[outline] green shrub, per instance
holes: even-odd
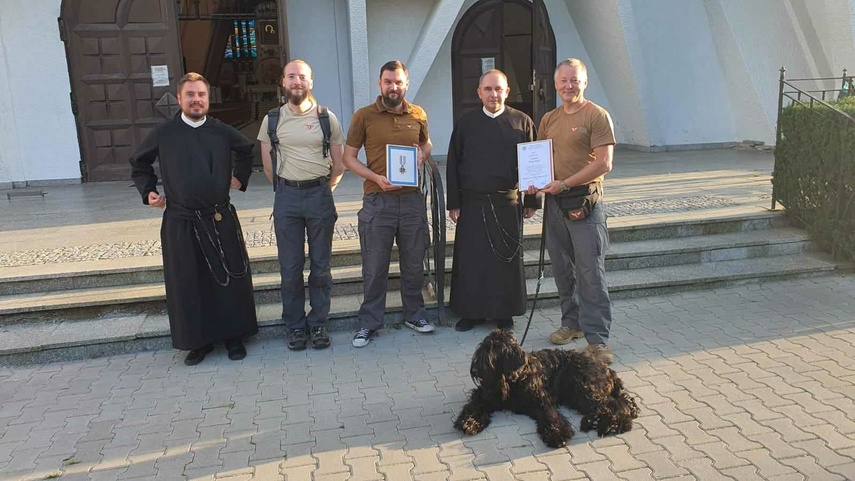
[[[793,216],[803,224],[823,249],[834,251],[836,256],[855,261],[855,122],[821,104],[815,103],[813,107],[797,105],[784,108],[780,115],[781,138],[775,149],[774,193],[776,200],[785,206],[789,215]],[[848,97],[829,103],[855,118],[855,97]]]

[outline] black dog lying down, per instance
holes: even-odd
[[[634,399],[626,391],[616,372],[590,354],[568,350],[548,349],[526,353],[510,331],[497,329],[490,333],[480,344],[473,355],[470,374],[477,387],[471,393],[469,400],[454,423],[454,427],[469,435],[477,434],[489,426],[492,412],[506,409],[518,414],[526,414],[536,421],[538,434],[546,445],[555,448],[564,446],[575,432],[569,421],[556,409],[559,403],[583,413],[581,429],[586,432],[595,429],[599,436],[624,433],[632,428],[632,420],[640,414]]]

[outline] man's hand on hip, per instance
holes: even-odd
[[[166,200],[165,196],[159,194],[155,192],[149,192],[148,197],[148,205],[161,209],[165,208]]]

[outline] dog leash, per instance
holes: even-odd
[[[524,343],[532,321],[544,276],[545,250],[545,241],[547,225],[547,201],[546,194],[544,194],[543,201],[543,211],[542,215],[543,219],[539,252],[538,278],[535,295],[524,333],[520,342],[519,343],[521,347]]]

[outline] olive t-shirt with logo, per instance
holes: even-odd
[[[545,114],[541,121],[538,131],[538,140],[552,139],[554,171],[555,180],[563,180],[578,172],[584,167],[595,160],[593,149],[600,146],[616,144],[615,140],[612,121],[607,111],[591,101],[587,101],[586,105],[573,114],[567,114],[561,106]],[[603,181],[602,175],[594,181]]]
[[[429,138],[428,126],[426,112],[419,106],[403,100],[403,110],[400,114],[387,109],[382,102],[382,97],[378,96],[375,103],[357,110],[352,118],[345,145],[356,149],[365,148],[368,169],[379,175],[386,176],[386,144],[408,146],[424,144]],[[366,179],[363,188],[365,194],[383,192],[382,187]],[[387,192],[389,194],[403,194],[416,191],[417,187],[405,187]]]
[[[300,181],[309,180],[330,175],[330,166],[332,159],[323,157],[323,135],[318,117],[317,105],[302,113],[295,113],[285,104],[280,109],[280,116],[275,130],[279,141],[277,153],[277,176],[294,181]],[[330,145],[343,145],[344,141],[343,130],[336,116],[330,110],[329,114],[330,126]],[[256,140],[266,143],[271,143],[268,133],[268,118],[265,114]]]

